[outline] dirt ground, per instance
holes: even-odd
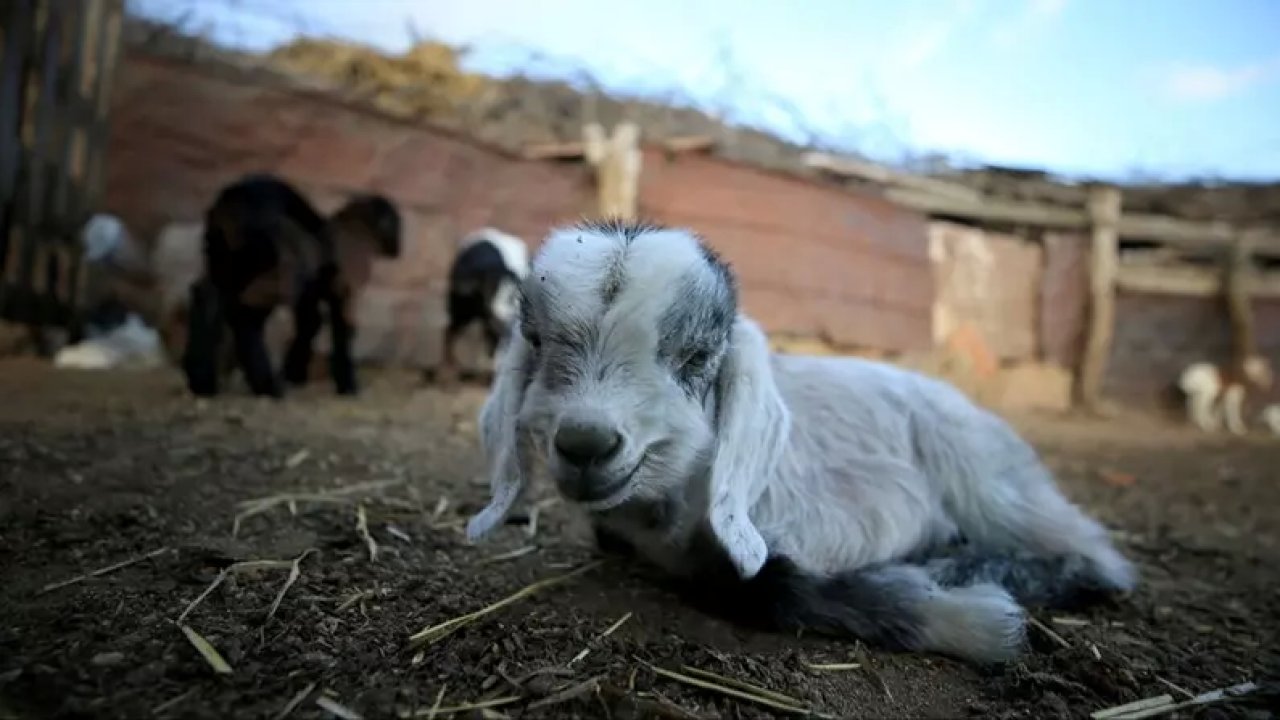
[[[1122,548],[1142,565],[1144,585],[1130,600],[1072,616],[1040,614],[1027,658],[1006,668],[980,671],[945,658],[883,652],[850,642],[749,632],[688,609],[637,569],[616,558],[506,605],[428,644],[411,644],[415,632],[491,605],[536,581],[564,575],[599,558],[584,524],[564,504],[542,503],[534,534],[514,523],[486,546],[469,546],[461,525],[486,499],[474,423],[480,390],[440,393],[415,376],[366,373],[366,392],[358,400],[338,399],[322,384],[277,403],[236,396],[197,404],[171,372],[111,374],[61,373],[29,359],[0,364],[0,718],[222,718],[423,717],[487,700],[492,708],[456,711],[452,717],[770,717],[796,713],[672,679],[665,670],[695,677],[700,669],[790,696],[777,702],[834,717],[1086,717],[1100,709],[1166,693],[1175,699],[1253,680],[1264,690],[1174,717],[1275,718],[1280,618],[1280,441],[1264,437],[1207,440],[1177,428],[1130,420],[1102,422],[1040,417],[1018,420],[1074,497],[1116,529]],[[226,567],[250,559],[285,561],[250,571],[236,570],[184,614]],[[182,628],[214,647],[231,671],[217,674]]]

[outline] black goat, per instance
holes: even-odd
[[[206,214],[204,236],[205,274],[191,286],[186,349],[182,361],[189,389],[196,395],[209,396],[218,393],[220,347],[229,329],[236,360],[253,394],[280,397],[284,391],[269,357],[263,334],[267,319],[280,304],[291,306],[295,333],[283,363],[283,379],[294,385],[305,384],[311,363],[313,341],[327,318],[332,334],[330,372],[338,394],[354,394],[358,391],[351,348],[355,330],[351,302],[369,278],[374,257],[397,258],[400,254],[401,219],[393,204],[379,195],[364,195],[354,198],[327,220],[290,184],[270,174],[249,175],[223,188]]]
[[[528,248],[522,239],[492,228],[483,228],[462,237],[450,271],[447,305],[448,323],[444,334],[443,359],[438,377],[451,383],[458,372],[454,346],[459,335],[473,322],[479,322],[483,330],[489,355],[494,356],[518,308],[520,284],[528,273]]]

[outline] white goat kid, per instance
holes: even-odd
[[[1224,419],[1228,431],[1237,435],[1244,435],[1248,431],[1243,417],[1244,402],[1249,388],[1265,391],[1274,383],[1270,363],[1262,356],[1250,356],[1236,366],[1236,373],[1210,362],[1197,362],[1187,367],[1180,376],[1178,385],[1186,399],[1188,417],[1202,432],[1216,432]]]
[[[1137,574],[1111,544],[1104,528],[1063,497],[1031,448],[1002,420],[978,407],[950,385],[893,366],[857,359],[773,355],[758,325],[738,310],[735,280],[729,268],[690,231],[609,221],[562,227],[549,234],[525,283],[517,328],[480,416],[480,436],[490,464],[492,500],[467,526],[473,542],[502,524],[527,487],[535,460],[543,459],[560,492],[590,513],[600,539],[624,543],[661,568],[727,604],[727,610],[780,629],[804,627],[902,649],[941,652],[980,662],[1005,661],[1021,653],[1026,617],[1018,601],[1049,604],[1133,588]]]

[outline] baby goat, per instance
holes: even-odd
[[[451,378],[456,372],[457,363],[454,348],[458,336],[473,322],[481,323],[490,357],[494,357],[516,314],[519,300],[519,285],[528,274],[528,248],[521,238],[490,228],[483,228],[462,237],[450,272],[448,298],[448,325],[444,333],[443,358],[440,376]]]
[[[467,525],[474,542],[504,523],[542,459],[560,493],[590,513],[599,538],[631,549],[740,616],[772,627],[851,635],[886,647],[951,654],[979,662],[1002,662],[1020,654],[1027,619],[1020,603],[1058,605],[1133,589],[1137,572],[1113,546],[1105,529],[1064,497],[1034,451],[1010,426],[943,382],[872,360],[772,354],[761,328],[739,309],[735,278],[728,266],[688,230],[602,221],[555,229],[539,252],[524,285],[519,317],[478,420],[482,445],[488,457],[492,499]]]
[[[1243,406],[1246,395],[1250,389],[1265,391],[1271,387],[1273,380],[1270,364],[1264,357],[1250,356],[1241,362],[1221,367],[1209,362],[1199,362],[1186,367],[1179,379],[1179,387],[1186,399],[1188,418],[1203,432],[1217,432],[1220,420],[1225,419],[1227,429],[1234,434],[1243,435],[1248,431],[1243,418]],[[1221,404],[1221,416],[1215,407]]]
[[[358,392],[351,349],[354,332],[352,300],[369,278],[374,257],[394,258],[400,255],[401,220],[394,206],[380,195],[357,196],[326,221],[289,183],[270,175],[249,175],[224,188],[206,214],[204,229],[205,274],[191,286],[186,349],[183,362],[190,390],[197,395],[217,394],[219,349],[225,328],[229,328],[240,368],[253,394],[280,397],[283,393],[264,343],[264,326],[275,307],[286,303],[293,307],[294,336],[284,360],[284,379],[296,385],[305,383],[311,362],[312,344],[323,323],[322,305],[333,335],[329,369],[339,395]]]

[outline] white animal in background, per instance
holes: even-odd
[[[1261,420],[1275,436],[1280,436],[1280,404],[1270,404],[1261,412]]]
[[[129,314],[124,322],[103,332],[98,332],[79,343],[60,349],[53,359],[55,367],[67,369],[92,370],[127,369],[146,369],[160,367],[166,362],[159,334],[152,328],[148,326],[135,314]]]
[[[735,275],[690,231],[609,220],[562,227],[549,234],[524,284],[521,308],[478,424],[489,466],[492,501],[469,521],[467,535],[475,542],[502,525],[527,488],[535,467],[545,466],[561,494],[590,516],[601,544],[635,552],[724,613],[786,630],[805,628],[908,650],[947,653],[978,662],[1003,662],[1019,655],[1025,641],[1025,604],[1050,605],[1131,590],[1138,579],[1133,565],[1115,549],[1105,528],[1064,497],[1033,449],[1004,420],[974,404],[954,387],[914,372],[865,359],[773,354],[760,327],[739,309]]]
[[[124,367],[155,367],[163,363],[163,353],[159,336],[144,320],[137,305],[150,277],[146,253],[119,218],[110,214],[98,213],[82,227],[81,238],[87,276],[85,340],[58,350],[53,359],[54,367],[102,370]]]
[[[1198,362],[1187,367],[1180,377],[1178,385],[1186,399],[1188,419],[1204,432],[1217,432],[1224,420],[1227,428],[1232,434],[1243,435],[1248,432],[1243,417],[1244,402],[1250,389],[1262,391],[1268,390],[1273,383],[1273,374],[1268,360],[1260,356],[1249,356],[1235,368],[1228,366],[1220,366],[1210,362]]]

